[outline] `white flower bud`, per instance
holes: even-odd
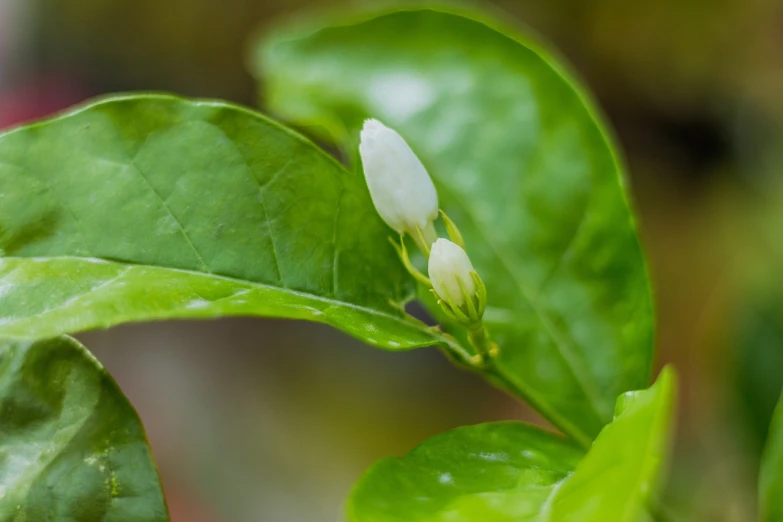
[[[439,298],[453,306],[460,307],[467,303],[465,293],[470,298],[476,294],[477,288],[473,275],[474,269],[466,252],[458,245],[444,238],[438,238],[432,246],[428,267],[429,276],[434,290]]]
[[[437,193],[432,181],[423,165],[402,137],[396,132],[374,119],[367,119],[361,132],[359,149],[368,186],[375,207],[379,215],[389,226],[400,234],[408,233],[415,239],[419,238],[418,226],[427,243],[427,250],[436,236],[433,223],[438,214],[438,202]]]

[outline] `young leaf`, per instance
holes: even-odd
[[[531,426],[512,422],[495,423],[459,428],[431,439],[401,458],[385,459],[371,468],[355,488],[348,507],[350,522],[570,522],[637,522],[647,511],[654,495],[666,452],[674,391],[674,380],[671,372],[665,369],[657,383],[647,390],[628,393],[618,399],[616,419],[604,428],[587,454],[559,438]]]
[[[611,418],[614,400],[620,393],[648,385],[652,348],[652,310],[646,270],[623,185],[624,181],[613,144],[591,101],[561,64],[535,43],[513,31],[495,29],[496,24],[449,12],[413,8],[334,24],[278,31],[260,43],[254,67],[266,86],[265,98],[272,110],[293,121],[327,130],[351,151],[363,118],[373,116],[403,134],[435,179],[442,207],[461,229],[472,261],[487,285],[489,300],[485,320],[500,348],[499,368],[504,380],[561,429],[587,444]]]
[[[75,340],[65,336],[36,342],[0,340],[0,521],[27,521],[100,522],[109,520],[143,522],[167,522],[169,518],[159,479],[142,426],[134,410],[112,379],[93,356]]]
[[[769,430],[761,464],[759,482],[760,520],[764,522],[778,522],[783,519],[783,398],[781,398],[775,410]]]
[[[566,521],[593,522],[636,522],[647,509],[654,506],[657,501],[655,497],[660,476],[665,469],[669,448],[674,401],[676,396],[676,381],[674,372],[666,367],[659,376],[655,384],[647,390],[628,392],[621,396],[617,400],[614,420],[602,430],[585,458],[580,462],[575,471],[557,492],[552,505],[551,520],[555,522]]]
[[[178,317],[199,318],[226,315],[259,315],[312,320],[331,324],[372,344],[390,349],[403,349],[449,341],[407,317],[400,308],[415,288],[388,241],[390,231],[377,216],[362,178],[348,172],[310,142],[251,111],[219,102],[191,101],[158,94],[112,98],[83,107],[65,116],[0,135],[0,335],[32,339],[135,321]],[[451,341],[454,351],[463,350]]]

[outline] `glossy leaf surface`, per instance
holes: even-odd
[[[614,400],[622,392],[647,386],[652,349],[652,312],[646,269],[623,188],[623,177],[611,143],[590,102],[561,66],[536,44],[460,14],[414,8],[331,24],[327,23],[278,31],[260,42],[254,62],[270,110],[338,140],[352,156],[363,118],[373,116],[402,133],[435,178],[442,206],[461,229],[474,264],[489,288],[489,308],[485,318],[501,348],[499,366],[503,379],[564,431],[587,444],[611,418]]]
[[[0,341],[0,521],[104,522],[109,521],[165,522],[169,519],[158,476],[142,426],[135,412],[112,379],[90,353],[73,339],[62,337],[38,342],[18,341]]]
[[[107,99],[59,118],[0,135],[0,335],[33,339],[134,321],[179,317],[198,318],[226,315],[259,315],[312,320],[331,324],[372,344],[390,349],[404,349],[443,341],[406,316],[399,308],[414,288],[388,241],[389,231],[374,211],[363,178],[349,173],[310,142],[251,111],[218,102],[184,100],[168,96],[146,95]]]
[[[582,450],[555,436],[532,426],[516,422],[500,422],[458,428],[430,439],[403,457],[383,460],[369,470],[355,489],[349,504],[349,519],[353,522],[471,522],[480,520],[486,522],[503,522],[535,520],[556,488],[573,470],[583,455]]]
[[[384,460],[372,467],[358,484],[349,503],[350,522],[567,522],[636,522],[645,516],[656,489],[667,451],[674,387],[673,375],[665,370],[656,384],[648,390],[630,392],[618,399],[616,419],[605,427],[586,456],[581,450],[553,435],[528,425],[512,422],[493,423],[460,428],[432,438],[403,457]]]

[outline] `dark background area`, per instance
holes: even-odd
[[[676,451],[666,500],[677,520],[742,521],[754,519],[756,469],[769,418],[783,380],[783,2],[771,0],[532,0],[485,3],[500,16],[528,27],[561,51],[589,86],[614,125],[626,159],[641,231],[651,264],[658,311],[658,364],[674,362],[682,381]],[[459,425],[506,418],[537,419],[530,411],[473,376],[457,371],[434,349],[398,354],[376,351],[326,327],[285,321],[233,319],[208,322],[176,322],[126,326],[82,336],[120,383],[144,420],[159,464],[175,522],[341,520],[341,503],[364,468],[379,458],[403,453],[427,437]],[[235,0],[0,0],[0,128],[35,119],[102,93],[136,90],[169,91],[191,96],[224,98],[254,107],[257,89],[244,67],[247,41],[257,29],[300,10],[349,7],[357,2]]]

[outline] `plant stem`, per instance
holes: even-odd
[[[410,233],[410,235],[417,246],[425,256],[427,258],[429,258],[431,247],[432,245],[438,237],[433,223],[429,222],[423,230],[417,228],[417,233]]]
[[[487,368],[494,364],[493,359],[498,353],[498,347],[490,338],[482,322],[478,321],[469,327],[468,332],[468,338],[470,343],[476,350],[477,354],[480,359],[478,362],[480,367]]]

